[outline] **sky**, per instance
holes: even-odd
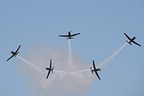
[[[32,79],[33,75],[31,70],[28,65],[17,57],[12,59],[8,62],[5,60],[11,55],[10,52],[18,47],[18,45],[22,45],[19,55],[27,60],[28,59],[33,63],[40,62],[43,66],[47,66],[48,60],[44,65],[43,58],[48,59],[52,57],[57,60],[52,62],[62,64],[56,66],[60,71],[63,66],[62,62],[67,62],[68,44],[67,39],[63,38],[59,38],[59,34],[67,34],[68,30],[74,33],[80,32],[80,35],[71,40],[71,45],[73,60],[74,64],[80,63],[80,67],[84,63],[88,68],[92,66],[92,60],[95,60],[96,64],[100,64],[125,44],[127,39],[123,33],[126,32],[130,37],[137,36],[136,41],[142,45],[141,47],[134,45],[127,45],[115,56],[102,69],[99,73],[101,80],[98,80],[94,75],[94,79],[89,82],[91,82],[87,87],[86,92],[82,87],[76,89],[85,91],[79,94],[78,96],[144,96],[144,84],[143,86],[144,77],[143,72],[144,74],[144,61],[143,60],[144,54],[142,53],[144,49],[144,31],[143,27],[144,23],[144,1],[142,0],[0,0],[0,45],[1,43],[0,52],[0,96],[48,96],[44,94],[41,88],[35,90],[35,87],[39,86],[38,81],[35,85],[30,83],[37,81],[33,81],[37,75]],[[93,78],[86,78],[86,83]],[[44,90],[50,90],[48,85]],[[58,83],[53,86],[59,87]],[[55,76],[57,78],[55,74],[51,74],[51,76]],[[55,90],[54,87],[52,87],[52,90]],[[59,81],[53,80],[57,83]],[[48,80],[45,82],[49,82]]]

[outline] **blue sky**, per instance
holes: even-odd
[[[100,74],[102,80],[96,80],[90,88],[86,96],[126,96],[140,96],[144,95],[143,89],[144,89],[143,81],[144,81],[143,69],[144,65],[143,57],[144,57],[143,51],[144,39],[144,28],[143,30],[144,21],[143,17],[144,17],[144,0],[0,0],[0,42],[1,46],[0,50],[0,91],[0,96],[6,96],[10,95],[15,96],[31,96],[29,89],[27,85],[29,83],[27,79],[18,72],[18,65],[20,61],[16,58],[8,62],[5,61],[10,55],[10,51],[13,50],[20,44],[22,45],[20,55],[23,56],[32,48],[37,45],[41,45],[41,43],[56,47],[58,46],[61,48],[67,48],[67,41],[58,37],[59,34],[66,34],[70,29],[73,33],[78,32],[82,33],[71,42],[73,54],[77,54],[81,56],[86,63],[91,63],[93,59],[98,63],[102,61],[114,52],[119,48],[125,43],[126,37],[122,34],[125,32],[131,36],[137,36],[137,40],[143,47],[134,46],[136,45],[126,47],[104,68]]]

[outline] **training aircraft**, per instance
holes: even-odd
[[[46,78],[47,80],[50,74],[51,71],[53,74],[54,66],[52,68],[52,60],[50,58],[50,67],[48,69],[46,66],[46,70],[48,70],[48,73]]]
[[[9,61],[12,57],[16,57],[17,56],[19,52],[18,52],[21,46],[20,44],[19,46],[15,52],[13,51],[11,52],[12,56],[6,60]]]
[[[79,35],[81,33],[71,34],[71,30],[70,32],[69,30],[68,35],[59,35],[59,37],[69,37],[66,39],[73,39],[73,36]]]
[[[124,35],[130,40],[125,42],[128,42],[131,46],[132,44],[130,43],[133,43],[139,46],[142,46],[133,40],[137,39],[135,38],[137,37],[130,38],[125,32]]]
[[[94,59],[93,61],[93,70],[90,66],[90,68],[93,75],[94,71],[100,81],[100,76],[99,76],[97,71],[101,71],[100,68],[96,68],[95,65]]]

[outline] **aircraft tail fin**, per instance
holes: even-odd
[[[19,53],[18,51],[15,56],[16,57]]]
[[[90,68],[90,69],[93,75],[93,71],[91,67]]]
[[[14,51],[11,51],[11,54],[14,54]]]
[[[99,69],[98,67],[97,71],[101,71],[100,67]]]
[[[46,70],[48,70],[50,69],[46,67]]]
[[[126,40],[126,42],[130,44],[131,45],[132,45],[131,42]]]
[[[54,67],[52,68],[52,72],[53,74]]]

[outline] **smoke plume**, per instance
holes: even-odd
[[[96,78],[95,74],[92,74],[90,68],[91,66],[92,68],[92,64],[85,64],[81,58],[77,55],[73,54],[73,57],[71,47],[70,40],[68,40],[68,50],[63,48],[58,47],[52,48],[54,47],[42,46],[37,46],[29,50],[29,51],[24,57],[18,56],[16,57],[22,61],[21,65],[20,63],[19,65],[20,73],[26,77],[29,83],[28,84],[32,96],[86,96],[88,90]],[[123,49],[124,49],[127,44],[126,43],[123,45],[111,55],[103,61],[97,65],[95,65],[99,68],[102,68],[110,61]],[[46,69],[44,68],[49,67],[50,61],[51,58],[52,60],[52,66],[54,66],[54,72],[50,74],[48,79],[46,79],[47,73],[48,73]]]
[[[70,41],[68,41],[68,45],[69,45],[67,52],[65,49],[57,47],[55,48],[51,48],[44,45],[44,46],[35,47],[30,50],[24,57],[18,56],[16,57],[22,61],[22,64],[19,64],[19,67],[22,75],[24,75],[28,80],[29,84],[28,84],[30,91],[32,94],[32,96],[49,96],[47,95],[54,96],[84,96],[91,85],[95,79],[96,78],[95,75],[92,75],[90,70],[88,64],[85,64],[81,58],[76,55],[75,55],[73,59],[72,58],[71,48]],[[49,67],[50,61],[48,60],[52,59],[52,64],[54,67],[54,72],[50,74],[48,79],[46,79],[47,73],[48,73],[46,69],[44,68]],[[87,69],[87,71],[79,72],[79,70],[85,70],[83,69]]]
[[[117,54],[121,52],[121,50],[125,48],[128,44],[129,43],[126,43],[124,44],[111,55],[98,64],[98,67],[101,68],[102,68],[108,64]]]

